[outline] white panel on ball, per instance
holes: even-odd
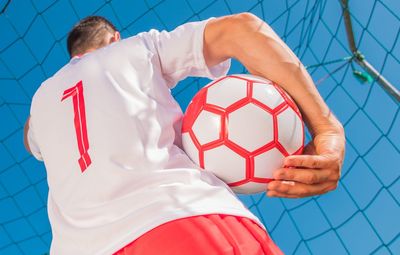
[[[303,140],[303,135],[302,122],[299,117],[294,111],[293,109],[289,107],[284,111],[278,115],[277,119],[278,123],[278,139],[280,143],[286,150],[289,154],[293,154],[295,152],[301,147]]]
[[[240,181],[246,178],[246,160],[238,154],[226,146],[223,145],[216,148],[210,150],[204,151],[204,168],[214,173],[219,178],[227,183],[230,183]]]
[[[228,77],[221,81],[208,88],[206,103],[219,106],[223,108],[226,108],[234,103],[247,96],[247,82],[243,80],[235,78]]]
[[[186,153],[192,161],[199,165],[199,152],[197,148],[193,142],[191,138],[189,133],[183,133],[182,136],[182,144],[184,149]]]
[[[239,186],[231,187],[232,190],[237,193],[246,194],[250,194],[262,192],[266,192],[267,188],[267,184],[265,183],[249,182]]]
[[[265,178],[272,178],[272,175],[275,170],[282,167],[284,157],[282,153],[277,149],[276,148],[272,148],[272,149],[261,154],[256,156],[254,159],[254,177]]]
[[[221,130],[221,116],[205,110],[203,110],[196,119],[192,129],[196,137],[201,145],[214,141],[219,139],[219,135]]]
[[[237,144],[246,150],[251,152],[267,144],[273,140],[273,120],[272,115],[267,112],[259,107],[251,103],[250,103],[234,111],[228,115],[228,139],[233,142]]]
[[[279,105],[284,102],[283,98],[275,88],[273,85],[269,85],[258,83],[254,83],[253,86],[253,98],[261,102],[267,106],[272,109],[276,108]]]

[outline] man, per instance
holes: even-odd
[[[171,32],[151,30],[123,40],[114,26],[102,17],[89,17],[79,22],[68,35],[68,49],[72,58],[68,64],[41,85],[32,100],[31,116],[26,125],[26,147],[37,158],[45,162],[49,186],[48,210],[53,236],[51,253],[58,254],[200,254],[282,254],[278,247],[271,241],[259,220],[247,210],[225,184],[206,171],[200,171],[179,148],[180,140],[179,126],[182,112],[170,93],[171,87],[188,76],[201,76],[213,79],[227,74],[231,58],[237,58],[253,74],[265,77],[281,85],[296,101],[313,136],[312,142],[307,146],[305,155],[287,157],[284,161],[285,167],[274,172],[275,180],[268,185],[267,196],[295,198],[325,193],[336,188],[343,159],[345,139],[342,126],[332,114],[318,93],[308,73],[294,54],[264,22],[252,14],[244,13],[182,25]]]

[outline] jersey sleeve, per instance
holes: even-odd
[[[179,81],[184,79],[189,76],[204,77],[211,79],[215,79],[222,76],[226,75],[229,69],[231,61],[229,59],[214,66],[210,67],[207,66],[204,58],[203,47],[204,30],[208,21],[215,18],[212,18],[202,21],[186,23],[177,27],[177,28],[170,32],[164,30],[160,32],[160,31],[153,29],[146,33],[142,33],[142,36],[146,37],[150,37],[154,46],[155,54],[157,54],[160,62],[162,75],[170,88],[174,87]]]
[[[27,141],[32,154],[35,158],[41,161],[43,161],[43,159],[35,138],[34,130],[32,122],[32,118],[29,122],[29,127],[27,135]]]

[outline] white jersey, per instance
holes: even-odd
[[[53,237],[50,254],[112,254],[148,231],[168,221],[195,215],[218,213],[248,217],[258,222],[257,218],[249,211],[224,183],[207,171],[199,170],[180,148],[180,126],[182,112],[169,90],[178,82],[188,76],[207,77],[213,79],[227,74],[230,64],[230,59],[209,69],[206,65],[203,54],[203,31],[208,20],[184,24],[171,32],[151,30],[110,45],[72,60],[53,76],[42,84],[32,99],[30,126],[28,136],[29,145],[35,157],[44,161],[49,185],[48,211]]]

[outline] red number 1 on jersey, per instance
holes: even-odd
[[[79,81],[75,86],[68,89],[64,91],[61,101],[71,96],[73,101],[74,115],[74,123],[80,156],[78,162],[83,173],[90,165],[91,161],[90,157],[88,153],[89,145],[87,133],[85,110],[84,98],[82,81]]]

